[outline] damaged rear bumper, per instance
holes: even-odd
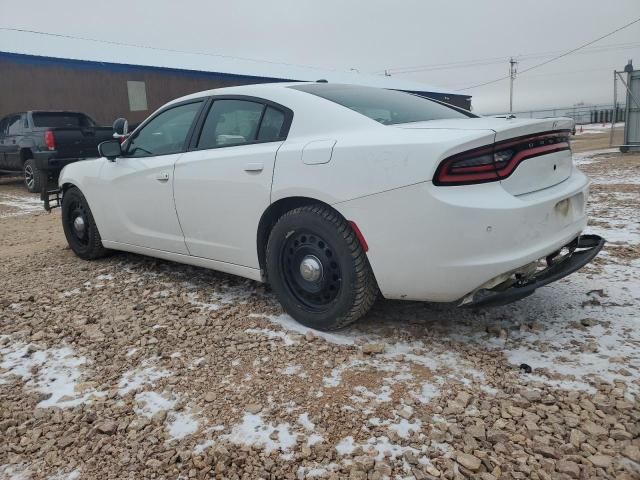
[[[529,276],[517,271],[506,275],[507,279],[490,288],[480,288],[465,297],[459,306],[467,307],[487,307],[504,305],[524,298],[534,293],[536,289],[560,279],[578,270],[593,260],[605,244],[605,240],[597,235],[581,235],[561,249],[542,259],[545,265],[542,269],[536,268]]]

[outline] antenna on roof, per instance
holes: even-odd
[[[328,80],[324,79],[319,79],[315,81],[317,82],[315,83],[328,83]]]

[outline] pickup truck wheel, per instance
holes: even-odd
[[[62,203],[62,220],[64,232],[69,245],[75,254],[79,257],[86,260],[93,260],[104,256],[109,252],[102,245],[100,234],[94,220],[88,204],[84,196],[77,187],[72,187],[64,193]]]
[[[42,181],[43,174],[37,167],[33,159],[27,159],[24,164],[23,167],[24,182],[26,187],[29,192],[34,193],[38,193],[41,191]]]
[[[350,225],[336,211],[321,205],[311,205],[297,208],[283,215],[272,229],[267,245],[266,254],[267,275],[272,288],[287,313],[304,325],[320,330],[336,330],[351,324],[368,312],[377,297],[378,287],[365,253]]]

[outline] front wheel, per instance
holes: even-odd
[[[93,260],[104,256],[109,252],[102,245],[100,234],[93,218],[92,213],[84,196],[79,189],[75,187],[71,187],[64,193],[62,203],[62,220],[64,232],[69,245],[75,254],[79,257],[86,260]]]
[[[296,208],[288,212],[280,218],[272,230],[267,244],[266,257],[267,275],[273,290],[286,311],[300,323],[318,330],[336,330],[351,324],[368,312],[377,297],[378,290],[376,281],[366,256],[353,230],[346,220],[333,210],[320,204]]]
[[[39,193],[41,190],[43,178],[43,174],[38,168],[35,163],[34,159],[27,159],[23,166],[23,172],[24,182],[25,186],[29,192],[34,193]]]

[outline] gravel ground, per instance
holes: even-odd
[[[577,161],[593,180],[589,230],[603,235],[610,241],[594,264],[520,302],[504,307],[473,312],[436,304],[379,301],[369,315],[355,326],[334,334],[313,333],[290,320],[264,285],[224,274],[128,254],[117,254],[93,263],[80,260],[66,247],[58,213],[41,213],[37,198],[24,193],[17,180],[0,180],[0,447],[0,478],[186,478],[265,479],[344,478],[355,479],[416,478],[541,479],[640,478],[640,226],[640,157],[605,152],[577,154]]]

